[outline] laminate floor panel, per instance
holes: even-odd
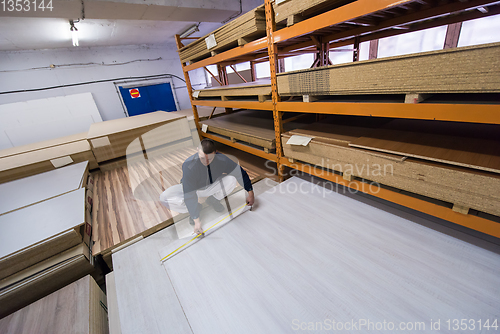
[[[88,161],[79,163],[61,168],[9,182],[0,184],[0,215],[58,196],[82,187],[82,183],[88,166]]]
[[[95,174],[94,187],[93,236],[94,245],[92,249],[94,256],[100,254],[108,252],[122,244],[131,240],[140,235],[148,235],[147,231],[155,228],[160,224],[164,224],[179,214],[168,209],[159,202],[159,196],[164,190],[173,185],[179,184],[182,177],[182,163],[190,156],[197,151],[193,148],[187,148],[150,158],[147,162],[139,162],[135,164],[121,167]],[[258,178],[260,174],[245,167],[251,180]]]
[[[441,320],[441,332],[454,332],[444,328],[448,319],[494,320],[500,318],[500,255],[419,225],[400,217],[297,178],[292,178],[260,196],[258,209],[242,215],[184,251],[168,259],[163,264],[193,333],[290,333],[298,326],[312,322],[314,327],[320,322],[327,326],[333,321],[352,324],[363,320],[375,323],[389,322],[399,326],[401,322],[422,323],[426,328],[418,332],[432,332],[429,322]],[[374,332],[362,327],[358,332]],[[309,332],[321,332],[318,327]],[[481,332],[477,328],[468,332]]]
[[[162,265],[159,260],[158,251],[166,246],[185,241],[179,240],[174,226],[170,226],[136,243],[112,254],[117,302],[119,310],[120,326],[123,334],[131,333],[136,334],[193,333],[187,321],[182,308]],[[264,179],[253,185],[258,204],[260,194],[275,185],[274,181]]]

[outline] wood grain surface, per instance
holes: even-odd
[[[424,322],[426,332],[431,332],[430,322],[440,320],[442,325],[448,319],[497,319],[500,315],[500,255],[475,246],[334,192],[323,193],[324,189],[302,180],[292,178],[271,191],[259,196],[259,209],[245,213],[201,241],[165,262],[166,275],[163,282],[171,282],[193,333],[293,333],[294,324],[313,323],[313,332],[321,332],[317,324],[326,320],[349,323],[364,319],[373,322],[393,322],[398,326],[400,322]],[[364,327],[360,332],[374,332]]]
[[[103,334],[107,333],[107,328],[95,329],[94,322],[105,322],[107,326],[106,314],[92,314],[96,307],[102,308],[98,302],[102,302],[106,303],[106,298],[92,277],[88,275],[69,285],[12,314],[5,318],[0,320],[0,332],[6,334],[21,334],[42,333],[65,334],[69,333],[82,334]]]
[[[271,94],[271,84],[269,79],[261,79],[256,81],[245,83],[228,85],[224,86],[220,86],[199,90],[199,97],[208,97],[231,96],[241,96],[260,95],[264,95],[266,96]]]
[[[93,254],[107,253],[112,249],[140,235],[148,235],[172,223],[171,218],[178,215],[162,205],[159,201],[160,194],[169,187],[179,183],[182,177],[182,163],[197,150],[192,148],[151,156],[149,159],[126,165],[104,172],[94,174],[95,179],[94,194],[94,210],[92,214],[93,234]],[[258,174],[248,171],[251,179],[257,178]]]

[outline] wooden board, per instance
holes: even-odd
[[[238,140],[262,147],[269,149],[275,149],[275,141],[274,122],[272,113],[268,111],[247,110],[243,110],[231,114],[220,116],[214,119],[204,121],[200,124],[206,124],[208,127],[208,131],[212,132]],[[305,126],[307,124],[297,121],[293,122],[288,122],[283,125],[285,131]]]
[[[192,333],[175,293],[156,255],[159,249],[173,242],[178,241],[175,226],[170,226],[153,235],[113,254],[114,272],[118,306],[120,310],[120,323],[123,334],[134,333],[162,334],[167,333]],[[257,200],[263,192],[277,184],[267,178],[254,184],[254,190]]]
[[[89,160],[89,169],[96,169],[98,166],[89,144],[86,139],[81,140],[28,151],[22,153],[10,155],[0,158],[0,183],[3,183],[34,175],[56,169],[52,161],[57,159],[70,157],[74,164]]]
[[[317,333],[325,329],[326,319],[350,324],[364,318],[376,323],[423,322],[429,332],[430,320],[434,321],[459,318],[464,314],[477,319],[482,318],[497,319],[500,315],[500,303],[497,294],[500,283],[499,255],[334,192],[323,193],[324,189],[305,181],[293,178],[279,185],[276,190],[260,195],[259,209],[239,216],[235,220],[189,248],[163,263],[166,270],[164,282],[171,282],[190,327],[194,333],[286,333],[303,324],[307,328],[311,322]]]
[[[410,158],[404,160],[398,155],[359,149],[320,138],[313,139],[307,147],[286,145],[291,133],[286,133],[282,135],[284,153],[286,157],[305,162],[368,180],[375,182],[375,187],[379,184],[393,187],[438,200],[465,205],[474,209],[496,215],[500,215],[500,196],[497,191],[500,187],[500,176],[490,173],[472,170],[441,163],[427,162]]]
[[[201,106],[197,106],[198,115],[201,121],[202,120],[208,119],[213,110],[213,107]],[[178,115],[184,116],[190,119],[194,118],[193,111],[192,109],[185,109],[183,110],[172,112]],[[217,115],[224,114],[226,109],[222,108],[216,108],[216,109],[213,114],[214,116]]]
[[[385,129],[381,128],[373,131],[366,136],[357,139],[348,144],[351,146],[377,151],[403,155],[428,160],[446,163],[469,168],[478,169],[491,172],[500,173],[500,141],[462,137],[397,130]]]
[[[57,334],[78,333],[101,334],[108,333],[107,325],[106,302],[106,297],[91,276],[88,275],[61,289],[1,320],[0,321],[0,332],[7,334],[14,334],[49,333]]]
[[[257,81],[239,84],[228,85],[224,86],[220,86],[199,90],[199,98],[208,97],[218,97],[222,96],[226,97],[237,96],[255,96],[259,95],[266,96],[271,95],[271,87],[270,80],[266,79],[262,79]]]
[[[341,6],[345,4],[354,1],[344,0],[288,0],[277,4],[273,4],[273,7],[275,15],[276,24],[292,16],[298,16],[302,19],[305,19],[313,15],[316,15]]]
[[[82,277],[89,274],[92,270],[93,266],[90,262],[91,258],[87,244],[81,243],[81,244],[34,265],[15,275],[7,278],[1,281],[0,298],[0,319],[12,313]]]
[[[264,4],[240,16],[229,22],[220,28],[206,35],[179,49],[179,55],[182,63],[195,61],[210,56],[211,51],[223,51],[233,47],[238,46],[238,39],[245,38],[251,40],[265,36],[265,21]],[[214,35],[217,45],[211,49],[207,49],[205,38]]]
[[[172,218],[178,214],[167,209],[159,201],[160,194],[169,187],[179,183],[182,177],[182,163],[190,156],[197,151],[193,148],[180,150],[163,155],[159,155],[149,160],[127,165],[101,173],[95,175],[94,198],[94,210],[92,214],[93,229],[93,255],[109,253],[113,249],[141,235],[147,236],[173,223]],[[257,178],[257,173],[248,173],[251,179]]]
[[[326,95],[361,94],[454,93],[491,93],[500,92],[500,42],[482,45],[441,50],[401,56],[384,58],[303,70],[281,73],[277,75],[278,86],[280,95]]]
[[[181,115],[162,111],[157,111],[151,113],[91,124],[87,137],[97,161],[100,163],[117,158],[126,156],[128,154],[143,151],[143,145],[134,145],[130,146],[133,141],[142,136],[151,136],[153,130],[164,126],[168,123],[183,119]],[[165,139],[163,136],[169,137],[169,131],[159,131],[154,133],[158,136],[154,139],[157,145],[146,147],[146,149],[168,142],[170,138]]]
[[[0,215],[35,204],[86,186],[86,177],[88,173],[88,161],[60,168],[55,170],[32,176],[6,183],[0,184]]]

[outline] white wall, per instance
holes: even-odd
[[[44,50],[12,51],[0,52],[0,92],[13,91],[71,84],[93,81],[164,74],[174,74],[184,79],[180,62],[175,44],[171,44],[158,46],[144,45],[113,47],[80,48]],[[108,82],[91,84],[31,92],[27,92],[8,94],[0,94],[0,104],[4,104],[52,97],[91,92],[103,120],[108,120],[125,117],[124,109],[113,82]],[[181,109],[186,109],[191,107],[185,83],[178,79],[174,78],[175,93]],[[206,85],[205,76],[202,71],[192,71],[191,78],[193,85],[201,82]],[[156,59],[161,57],[161,60],[133,62],[128,64],[111,66],[104,66],[96,64],[114,64],[143,59]],[[67,66],[48,68],[51,64]],[[98,63],[91,65],[77,65],[75,64]],[[42,69],[32,69],[38,67]]]

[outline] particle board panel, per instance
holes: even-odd
[[[90,253],[87,245],[81,244],[34,265],[20,272],[1,281],[0,298],[0,319],[34,302],[88,274],[93,270],[93,266],[90,261]]]
[[[10,182],[0,184],[0,215],[31,205],[38,203],[69,192],[85,186],[86,178],[88,174],[88,161],[83,162],[61,168]]]
[[[370,150],[403,155],[428,160],[446,163],[469,168],[478,169],[491,172],[500,173],[500,141],[454,136],[386,129],[378,129],[365,136],[352,141],[349,145]]]
[[[238,111],[238,112],[218,117],[214,119],[202,121],[201,124],[206,124],[209,131],[232,138],[269,149],[275,149],[275,141],[274,122],[272,113],[266,111],[248,110]],[[305,123],[296,121],[283,124],[285,131],[305,126]]]
[[[353,1],[345,0],[288,0],[282,2],[278,4],[274,3],[273,7],[275,15],[275,21],[278,23],[294,15],[305,18],[310,17],[308,16],[319,14],[332,9],[336,8]]]
[[[86,139],[42,148],[31,150],[17,154],[10,154],[4,157],[0,158],[0,183],[3,183],[34,175],[56,169],[51,160],[70,157],[73,163],[79,163],[85,161],[89,161],[89,169],[96,169],[98,166],[89,144]]]
[[[315,138],[305,147],[285,144],[290,137],[290,133],[282,134],[284,154],[286,157],[301,161],[365,179],[374,182],[375,187],[379,184],[393,187],[443,201],[465,205],[474,209],[496,215],[500,215],[498,190],[500,186],[500,177],[494,173],[482,172],[440,163],[428,162],[412,158],[404,159],[397,159],[401,156],[391,154],[373,155],[371,151],[356,148],[319,138]]]
[[[55,334],[78,333],[101,334],[108,333],[107,326],[107,317],[105,309],[106,303],[106,297],[91,276],[88,275],[35,302],[1,320],[0,321],[0,331],[6,334],[51,333]]]
[[[250,96],[265,95],[263,96],[271,95],[271,85],[270,80],[266,79],[261,79],[256,81],[245,83],[239,84],[235,84],[223,86],[220,86],[194,91],[199,93],[198,97],[218,97],[225,96],[223,97],[240,96]]]
[[[264,6],[262,5],[238,17],[212,32],[179,49],[179,55],[182,63],[189,61],[194,61],[211,55],[211,51],[222,51],[238,45],[238,39],[243,38],[247,38],[254,39],[265,36],[265,19]],[[208,50],[205,39],[206,38],[213,34],[218,45]]]
[[[182,177],[182,163],[190,156],[196,152],[195,148],[190,148],[155,156],[146,161],[140,161],[136,163],[122,166],[105,172],[101,172],[95,175],[94,198],[94,209],[92,213],[93,247],[93,255],[109,253],[113,249],[140,235],[147,236],[173,223],[172,218],[178,214],[165,208],[159,201],[160,194],[169,187],[179,183]],[[257,178],[259,174],[248,170],[247,171],[251,180]]]
[[[126,156],[128,154],[139,152],[143,150],[170,142],[178,133],[171,133],[172,129],[169,128],[164,131],[152,131],[169,123],[183,119],[183,116],[172,113],[162,111],[158,111],[150,113],[92,124],[87,135],[87,138],[98,163],[105,161]],[[153,133],[154,137],[150,143],[155,145],[143,148],[146,143],[137,145],[129,145],[138,138],[140,139],[149,133],[150,138]],[[182,130],[182,127],[177,128]]]
[[[359,319],[368,319],[372,322],[423,322],[429,332],[430,321],[456,319],[465,317],[497,319],[500,315],[500,302],[498,297],[500,282],[500,255],[467,243],[334,192],[327,192],[322,188],[309,182],[292,178],[260,196],[260,209],[239,216],[232,222],[165,262],[165,281],[171,282],[193,333],[278,333],[291,332],[298,325],[324,323],[328,319],[348,324]],[[326,328],[313,328],[317,333]]]
[[[123,334],[136,333],[162,334],[167,333],[192,333],[181,306],[163,268],[159,263],[157,255],[159,249],[178,241],[175,226],[170,226],[128,247],[113,253],[114,274],[121,329]],[[265,179],[254,184],[254,190],[257,201],[262,193],[276,185],[274,181]]]
[[[277,75],[279,91],[281,95],[322,95],[363,94],[452,93],[490,93],[500,92],[500,42],[482,45],[441,50],[401,56],[384,58],[304,70],[281,73]]]

